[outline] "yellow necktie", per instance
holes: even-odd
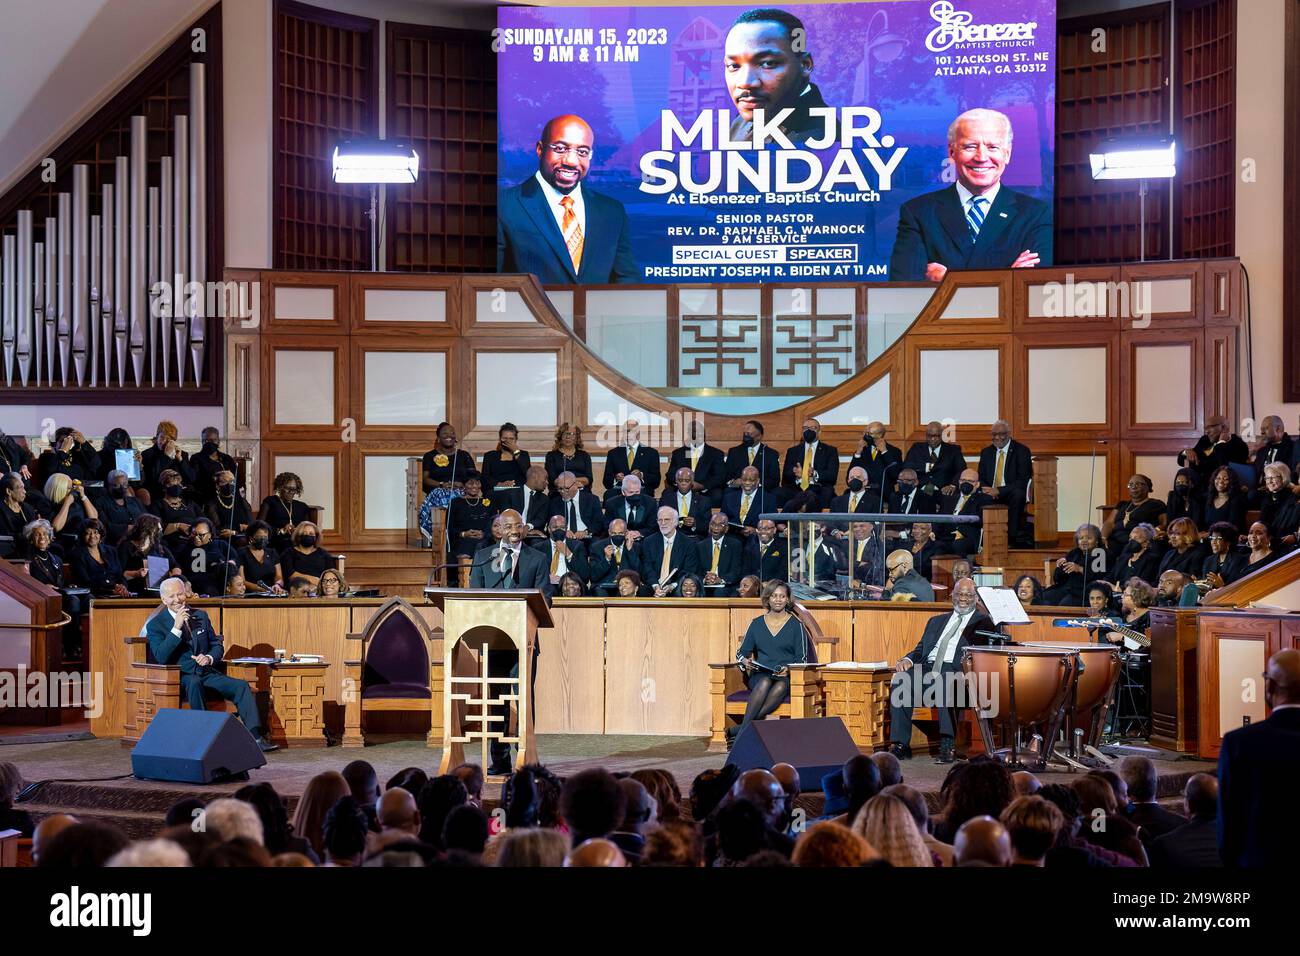
[[[698,465],[701,449],[692,449],[691,458],[691,467],[692,471],[696,471],[698,469]]]
[[[715,539],[713,542],[713,551],[710,572],[714,574],[718,573],[718,567],[720,555],[720,542]]]
[[[856,555],[856,560],[858,563],[862,562],[863,551],[866,543],[866,539],[861,539],[858,543]]]
[[[743,524],[746,519],[749,508],[752,495],[742,494],[742,499],[740,511],[739,513],[740,521]]]
[[[562,231],[575,273],[579,271],[585,243],[582,229],[577,216],[573,209],[574,203],[572,197],[566,195],[561,199],[560,203],[564,210],[562,221]]]
[[[860,496],[857,492],[850,495],[850,502],[848,511],[851,513],[855,511]]]
[[[993,486],[996,489],[1002,487],[1003,483],[1004,465],[1004,449],[1000,449],[997,454],[997,458],[996,463]]]
[[[815,564],[814,560],[815,552],[815,548],[810,546],[807,555],[807,583],[811,585],[815,583]]]
[[[748,449],[748,459],[750,464],[752,465],[757,450],[756,446],[750,446]]]
[[[810,446],[805,445],[804,455],[802,465],[800,482],[799,483],[801,489],[807,490],[809,486],[812,467],[812,450]]]
[[[664,544],[664,549],[659,578],[660,583],[667,578],[670,570],[671,556],[671,542],[665,537]]]
[[[678,507],[679,515],[685,516],[687,514],[688,510],[686,503],[686,496],[680,493],[678,495]]]
[[[553,553],[550,568],[550,575],[557,575],[559,567],[561,555],[558,546],[553,543]]]

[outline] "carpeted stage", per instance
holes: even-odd
[[[187,795],[208,799],[233,793],[242,783],[200,786],[134,780],[130,775],[130,751],[111,738],[18,744],[11,738],[0,751],[0,759],[16,762],[28,782],[49,781],[21,806],[38,819],[59,811],[111,822],[135,837],[152,835],[158,829],[169,806]],[[538,749],[544,763],[562,776],[593,766],[625,772],[660,766],[675,775],[685,797],[696,774],[725,764],[726,754],[707,751],[706,738],[649,736],[539,735]],[[432,774],[439,763],[440,750],[427,748],[422,741],[410,740],[350,749],[283,749],[268,755],[267,765],[250,773],[250,782],[270,782],[292,807],[313,775],[326,770],[339,770],[353,759],[365,759],[375,766],[381,785],[399,770],[415,765]],[[1161,799],[1177,798],[1190,774],[1214,769],[1214,764],[1184,758],[1158,760]],[[903,763],[904,781],[926,793],[933,807],[937,804],[937,792],[948,768],[925,755]],[[820,815],[822,798],[819,792],[801,796],[800,803],[812,815]],[[487,782],[483,802],[493,807],[499,799],[499,783]],[[1038,775],[1043,782],[1069,782],[1076,774],[1045,772]]]

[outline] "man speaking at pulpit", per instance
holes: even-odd
[[[546,558],[535,549],[523,547],[523,520],[518,511],[508,509],[500,514],[502,537],[501,543],[480,550],[475,554],[470,579],[470,587],[478,589],[535,589],[546,594],[549,570]],[[518,651],[502,649],[490,651],[489,678],[519,677]],[[491,765],[486,772],[492,776],[506,775],[512,771],[510,745],[494,739],[491,744]],[[494,706],[494,714],[502,719],[495,723],[503,729],[509,726],[509,707],[502,701]],[[491,692],[493,699],[499,698],[505,685],[493,683]],[[535,678],[536,667],[529,669]]]

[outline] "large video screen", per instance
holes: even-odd
[[[495,36],[499,96],[498,270],[536,273],[544,284],[682,283],[936,280],[947,270],[1051,265],[1055,70],[1055,0],[897,0],[889,2],[767,7],[500,8]]]

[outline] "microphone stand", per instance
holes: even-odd
[[[886,477],[890,469],[903,463],[899,461],[886,465],[882,472],[880,497],[877,512],[883,513],[883,505],[887,486]],[[881,545],[881,566],[887,579],[888,573],[886,566],[887,558],[886,550],[887,546],[886,539],[886,533],[887,529],[882,521],[882,527],[879,534]]]
[[[1095,474],[1095,460],[1098,445],[1106,445],[1106,440],[1097,440],[1093,445],[1090,462],[1090,481],[1088,507],[1089,524],[1093,522],[1091,516],[1093,508],[1093,501]],[[1087,590],[1088,578],[1091,562],[1091,555],[1087,555],[1083,570],[1083,607],[1088,607],[1088,594]],[[1104,542],[1100,540],[1096,543],[1098,548],[1104,548]]]

